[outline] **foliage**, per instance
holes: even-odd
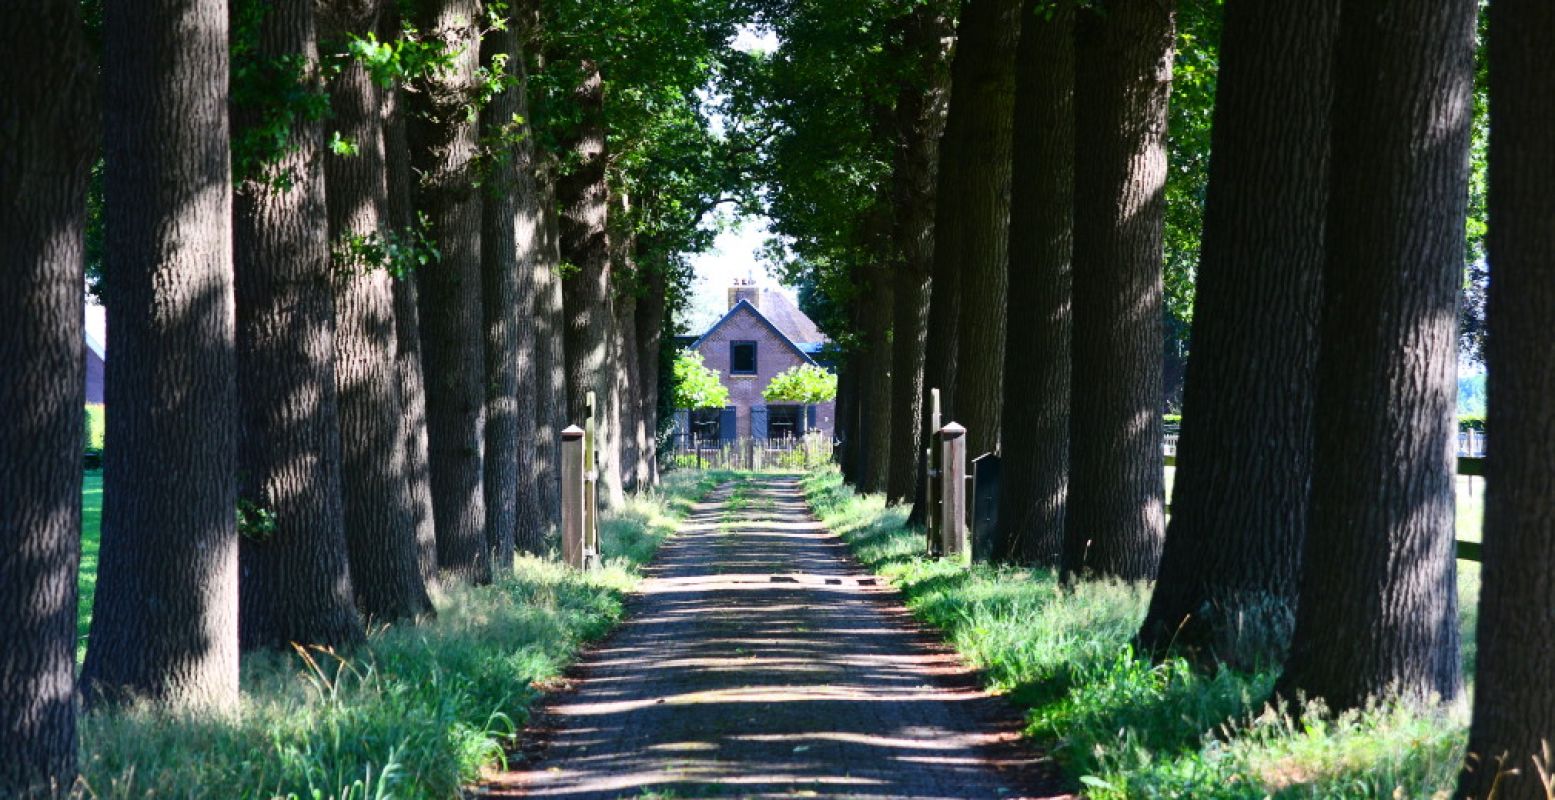
[[[990,688],[1028,710],[1028,730],[1094,798],[1447,797],[1454,786],[1466,739],[1467,707],[1423,708],[1401,705],[1378,706],[1334,717],[1316,705],[1302,708],[1299,723],[1289,709],[1266,704],[1274,673],[1196,672],[1182,659],[1170,658],[1157,665],[1134,656],[1129,646],[1147,604],[1149,585],[1106,581],[1062,586],[1051,570],[987,566],[923,557],[921,532],[905,526],[906,507],[886,507],[880,496],[856,496],[833,468],[807,476],[804,491],[826,525],[843,536],[863,564],[892,581],[916,617],[935,627],[980,672]],[[1465,569],[1459,584],[1466,659],[1471,660],[1478,571]]]
[[[417,225],[397,230],[392,228],[366,235],[344,234],[333,244],[331,256],[334,268],[340,275],[351,275],[382,269],[399,278],[440,260],[441,253],[431,234],[431,222],[424,214],[418,213]]]
[[[236,113],[231,138],[231,154],[234,183],[252,181],[277,189],[288,189],[298,177],[276,167],[280,161],[299,148],[292,131],[299,122],[322,120],[329,114],[329,99],[323,88],[318,66],[299,53],[265,57],[259,53],[260,30],[270,6],[257,0],[242,0],[234,5],[231,41],[231,103]]]
[[[624,594],[638,579],[637,566],[645,561],[694,499],[730,476],[718,473],[669,475],[662,493],[637,496],[621,514],[601,520],[601,540],[608,566],[599,572],[578,573],[551,559],[520,557],[513,574],[488,587],[460,587],[437,599],[437,616],[421,623],[376,630],[360,650],[343,654],[309,648],[293,654],[259,654],[244,658],[242,709],[231,716],[167,715],[144,709],[86,715],[81,721],[83,796],[113,800],[150,797],[203,798],[219,787],[223,798],[451,798],[488,766],[498,764],[546,682],[555,680],[583,642],[600,636],[622,616]],[[88,525],[84,576],[95,563],[96,525]]]
[[[720,372],[705,366],[701,353],[686,348],[678,353],[673,365],[672,388],[675,409],[721,408],[728,404],[729,392],[720,380]]]
[[[773,402],[787,402],[813,405],[836,399],[838,376],[829,370],[813,364],[802,364],[790,368],[773,377],[763,392],[764,399]]]
[[[100,403],[90,403],[85,405],[84,418],[84,449],[99,451],[103,450],[106,430],[106,423],[105,406]]]

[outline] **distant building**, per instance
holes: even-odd
[[[90,404],[104,404],[104,394],[105,348],[89,331],[85,336],[86,363],[85,376],[85,403]]]
[[[704,409],[677,413],[677,428],[683,432],[691,429],[701,439],[776,438],[795,436],[811,430],[829,433],[834,429],[835,403],[831,401],[810,407],[787,403],[769,403],[761,395],[774,376],[792,367],[816,363],[814,358],[829,341],[814,322],[781,292],[767,292],[750,282],[739,282],[728,290],[729,311],[688,347],[700,353],[706,366],[719,372],[723,385],[729,389],[730,405],[722,409]]]

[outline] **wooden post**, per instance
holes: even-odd
[[[929,425],[926,435],[929,443],[926,454],[925,507],[925,525],[927,541],[927,550],[930,555],[939,555],[941,552],[938,534],[939,500],[938,482],[939,476],[936,437],[941,426],[940,390],[935,388],[930,390],[930,414]]]
[[[583,499],[582,556],[585,568],[594,566],[598,556],[597,525],[597,509],[598,463],[596,449],[596,425],[595,420],[596,398],[595,392],[591,391],[586,394],[586,412],[584,432],[583,455],[584,494]]]
[[[949,422],[937,434],[942,476],[940,481],[941,503],[941,513],[939,518],[941,554],[947,556],[960,556],[966,550],[966,429],[958,423]]]
[[[561,513],[562,551],[563,561],[569,566],[581,569],[584,565],[584,454],[585,431],[573,424],[561,432],[562,449],[561,460]]]

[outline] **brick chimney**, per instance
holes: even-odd
[[[754,279],[736,279],[734,283],[728,290],[728,305],[730,309],[734,308],[741,300],[745,300],[758,310],[761,310],[762,288],[756,285]]]

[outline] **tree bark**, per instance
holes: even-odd
[[[348,241],[382,241],[384,236],[405,234],[394,229],[389,216],[381,94],[365,67],[352,59],[329,83],[333,127],[358,148],[355,156],[325,156],[326,194],[336,265],[334,305],[336,318],[335,365],[339,407],[345,537],[357,607],[369,621],[392,621],[423,615],[432,609],[419,562],[416,499],[409,467],[409,443],[402,428],[405,413],[399,374],[393,264],[371,263],[348,256]],[[376,30],[381,4],[319,0],[320,38],[337,41],[347,32],[365,36]]]
[[[85,200],[96,142],[97,75],[75,0],[51,0],[21,13],[0,14],[0,46],[9,56],[1,75],[8,91],[0,98],[0,126],[9,131],[0,156],[0,266],[9,283],[0,299],[0,411],[0,511],[0,641],[7,643],[0,650],[0,796],[51,796],[68,791],[76,775],[75,664],[77,577],[81,546],[81,490],[85,370],[82,301],[87,210]]]
[[[965,5],[958,32],[959,46],[952,67],[953,84],[949,115],[958,119],[959,142],[943,155],[961,162],[955,202],[945,207],[941,221],[955,227],[956,252],[944,255],[959,262],[961,316],[957,341],[954,419],[967,428],[968,460],[998,448],[1002,405],[1008,266],[1008,233],[1010,206],[1014,96],[1014,61],[1021,24],[1022,0],[979,0]]]
[[[1004,360],[1002,423],[1003,480],[998,518],[1009,550],[994,556],[1010,563],[1058,566],[1062,554],[1069,472],[1071,258],[1073,250],[1074,131],[1074,5],[1066,0],[1054,6],[1038,0],[1027,0],[1016,64],[1013,182],[1008,252],[1007,345]]]
[[[1171,646],[1249,670],[1283,662],[1294,615],[1312,472],[1312,395],[1324,249],[1332,56],[1338,25],[1339,0],[1304,5],[1235,3],[1226,8],[1202,249],[1195,298],[1193,356],[1189,362],[1172,509],[1158,580],[1139,639],[1157,653]]]
[[[1555,724],[1555,695],[1545,669],[1555,655],[1555,630],[1549,625],[1548,610],[1555,607],[1555,516],[1555,363],[1547,357],[1555,340],[1550,324],[1555,315],[1555,210],[1555,119],[1549,99],[1555,92],[1555,64],[1549,57],[1555,25],[1555,6],[1533,0],[1500,0],[1491,6],[1489,39],[1491,116],[1488,253],[1496,268],[1488,299],[1489,430],[1495,431],[1487,473],[1473,722],[1469,742],[1470,760],[1457,788],[1460,798],[1487,798],[1493,788],[1501,800],[1546,799],[1534,757],[1547,769]]]
[[[483,178],[481,250],[486,406],[484,474],[485,532],[494,572],[504,574],[512,572],[520,507],[520,450],[531,444],[520,439],[520,328],[524,314],[521,271],[525,268],[518,231],[524,187],[518,146],[506,139],[528,133],[512,126],[523,111],[520,86],[514,84],[493,95],[482,110],[481,138],[486,144],[487,171]],[[488,31],[482,38],[483,67],[496,74],[523,61],[517,32],[511,22],[505,28]],[[526,484],[532,488],[532,474]]]
[[[88,702],[118,702],[136,698],[171,707],[232,707],[238,700],[238,546],[235,519],[237,484],[230,444],[237,439],[228,111],[228,21],[226,4],[217,0],[107,4],[104,47],[106,256],[102,294],[114,328],[114,355],[106,364],[107,441],[99,571],[82,685]]]
[[[481,198],[473,182],[478,127],[467,107],[475,98],[478,84],[480,0],[439,0],[419,9],[416,25],[454,54],[452,66],[425,80],[421,91],[411,94],[413,111],[406,119],[412,166],[418,178],[413,190],[413,205],[430,219],[431,235],[441,251],[441,261],[417,276],[425,387],[430,479],[439,568],[460,580],[475,583],[490,582],[491,566],[484,528],[486,519],[483,478],[485,366],[481,294]]]
[[[1335,74],[1336,78],[1323,304],[1314,406],[1317,425],[1309,526],[1291,655],[1277,688],[1286,695],[1323,698],[1335,713],[1387,695],[1452,701],[1463,689],[1457,635],[1453,488],[1456,385],[1456,302],[1462,271],[1476,2],[1415,0],[1401,3],[1348,3],[1342,8]]]
[[[607,509],[620,508],[624,502],[621,471],[621,437],[616,379],[612,372],[613,299],[608,228],[608,188],[606,182],[606,140],[603,116],[603,81],[595,64],[583,64],[584,82],[573,91],[583,119],[569,147],[577,156],[578,164],[558,181],[557,190],[562,208],[559,226],[562,260],[575,274],[565,276],[562,282],[565,318],[565,355],[569,418],[579,424],[584,418],[588,392],[596,393],[596,445],[599,456],[599,501]]]
[[[859,453],[862,449],[858,441],[861,437],[859,429],[859,381],[857,373],[858,359],[849,352],[841,357],[837,366],[838,386],[835,408],[835,433],[839,443],[835,456],[845,481],[857,487],[859,480]]]
[[[662,267],[648,267],[642,273],[645,283],[645,292],[639,300],[636,315],[641,417],[644,429],[644,449],[642,457],[648,487],[659,484],[658,458],[659,406],[661,355],[666,313],[666,276]]]
[[[430,594],[438,585],[435,524],[430,483],[424,373],[422,359],[416,270],[398,275],[393,285],[396,355],[395,374],[398,382],[402,407],[400,432],[405,454],[405,481],[410,498],[418,567],[424,584]],[[420,229],[411,201],[412,174],[401,90],[395,87],[383,89],[381,94],[388,218],[394,230],[404,233]],[[401,24],[396,5],[385,4],[380,22],[382,41],[393,41],[399,37]]]
[[[1074,215],[1070,449],[1070,488],[1066,511],[1063,569],[1066,578],[1085,573],[1131,579],[1151,578],[1155,573],[1164,534],[1162,424],[1162,236],[1166,166],[1166,115],[1172,68],[1175,5],[1154,0],[1115,0],[1105,5],[1076,11]]]
[[[890,466],[886,489],[890,503],[912,502],[917,496],[923,422],[925,357],[929,323],[930,277],[934,261],[935,183],[938,171],[940,137],[944,130],[950,85],[949,45],[955,30],[944,3],[917,5],[903,23],[904,56],[917,66],[897,91],[892,173],[893,236],[898,258],[893,289],[892,402]]]
[[[233,197],[238,388],[240,427],[238,454],[239,492],[239,638],[242,649],[286,649],[293,643],[343,648],[365,636],[354,602],[346,549],[341,477],[340,431],[335,380],[333,294],[322,154],[323,125],[301,113],[292,120],[283,152],[253,174],[241,175]],[[281,81],[297,80],[301,91],[321,91],[313,0],[278,0],[264,10],[249,68],[261,75],[291,67],[274,68],[274,63],[300,64],[301,75],[274,75]],[[233,133],[240,138],[264,123],[273,109],[239,102],[232,106]]]
[[[546,169],[537,172],[537,185],[543,217],[542,246],[539,259],[533,264],[535,304],[536,437],[539,443],[536,471],[537,494],[542,508],[542,521],[548,531],[558,529],[561,505],[559,461],[560,457],[560,431],[569,424],[566,420],[568,410],[565,347],[565,320],[560,272],[560,239],[553,164],[548,163]]]
[[[890,467],[891,446],[892,394],[891,322],[894,305],[892,301],[893,280],[888,268],[882,266],[870,270],[869,285],[864,334],[867,355],[858,360],[864,365],[863,375],[865,382],[860,400],[861,408],[863,467],[860,477],[860,489],[867,493],[884,493],[886,489]]]
[[[618,387],[621,409],[620,415],[623,438],[622,447],[622,474],[624,487],[630,491],[639,491],[646,483],[645,468],[642,460],[643,456],[645,433],[641,414],[639,352],[637,340],[637,314],[638,298],[633,289],[618,295],[616,303],[616,335]]]

